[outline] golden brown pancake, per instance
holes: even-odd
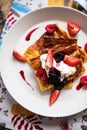
[[[73,84],[74,79],[78,77],[84,73],[85,69],[83,63],[83,62],[87,60],[87,56],[85,52],[79,47],[77,43],[77,39],[74,39],[70,37],[68,33],[67,33],[63,30],[57,25],[57,29],[52,35],[48,35],[46,31],[35,43],[32,43],[32,45],[28,47],[24,54],[25,57],[27,61],[31,66],[36,74],[37,70],[41,68],[41,64],[40,57],[41,55],[47,53],[49,49],[51,49],[53,54],[53,55],[58,52],[64,52],[65,54],[73,56],[78,58],[81,59],[81,63],[77,66],[76,65],[76,70],[75,74],[72,75],[67,78],[68,81],[66,85],[65,86],[66,88],[70,88],[74,85]],[[38,85],[42,91],[48,90],[53,87],[55,86],[53,84],[49,84],[47,81],[43,81],[39,78],[35,77],[37,78]]]

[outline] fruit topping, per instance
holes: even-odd
[[[48,79],[47,74],[45,70],[46,69],[40,68],[38,71],[37,69],[36,76],[39,78],[43,81],[47,81]]]
[[[57,27],[56,24],[48,24],[45,28],[47,32],[47,33],[51,34],[55,32],[53,31],[56,31]]]
[[[80,29],[79,25],[76,24],[72,22],[67,22],[67,28],[69,32],[70,36],[75,36],[80,30]]]
[[[49,103],[51,106],[58,98],[60,94],[60,91],[55,89],[51,92],[50,96]]]
[[[84,85],[85,86],[87,86],[87,76],[82,76],[80,79],[80,83]]]
[[[61,82],[60,80],[55,82],[54,87],[54,88],[59,90],[63,89],[65,85],[67,82],[67,78],[64,78]]]
[[[79,83],[76,88],[76,90],[80,90],[83,86],[83,84]]]
[[[26,61],[25,57],[20,55],[15,49],[13,52],[13,54],[14,58],[21,62],[26,62]]]
[[[64,62],[70,66],[73,66],[71,67],[76,66],[81,63],[81,59],[78,59],[78,58],[67,55],[65,55],[64,60]]]
[[[83,76],[80,78],[80,82],[77,86],[76,89],[79,90],[83,87],[86,86],[87,88],[87,76],[85,76],[87,75]]]
[[[54,67],[53,67],[49,69],[48,80],[48,82],[54,84],[59,81],[60,81],[60,71],[59,71]]]
[[[62,52],[58,52],[54,55],[54,59],[57,61],[55,62],[59,62],[64,59],[65,54]]]
[[[53,57],[52,52],[49,48],[48,52],[47,57],[46,61],[47,59],[46,63],[49,68],[51,68],[53,65]]]
[[[87,43],[85,43],[84,48],[84,49],[87,53]]]

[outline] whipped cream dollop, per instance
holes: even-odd
[[[42,54],[40,57],[41,64],[42,68],[44,68],[46,71],[46,64],[47,54]]]
[[[68,65],[65,63],[63,62],[65,61],[59,61],[61,62],[57,63],[54,58],[53,61],[53,67],[55,67],[59,72],[60,70],[61,76],[61,80],[63,80],[63,79],[68,77],[76,72],[76,67],[72,67]],[[46,64],[47,54],[42,54],[40,57],[41,64],[42,68],[44,68],[46,71],[48,75],[48,69],[49,69]]]
[[[68,77],[76,72],[76,67],[72,67],[68,65],[65,63],[63,62],[65,61],[61,61],[58,63],[57,64],[55,60],[54,59],[53,66],[58,70],[59,70],[61,74],[61,78],[63,79]]]

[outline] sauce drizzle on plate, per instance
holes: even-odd
[[[32,88],[33,91],[34,89],[31,85],[26,79],[24,73],[23,69],[22,71],[21,69],[19,72],[22,78],[26,83],[26,84]]]

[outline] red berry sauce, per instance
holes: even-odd
[[[21,69],[19,72],[22,78],[26,83],[26,84],[32,88],[33,91],[34,89],[31,85],[26,79],[24,73],[23,69],[22,71]]]
[[[38,29],[38,27],[32,30],[26,35],[25,40],[28,41],[29,41],[31,36],[34,31]]]

